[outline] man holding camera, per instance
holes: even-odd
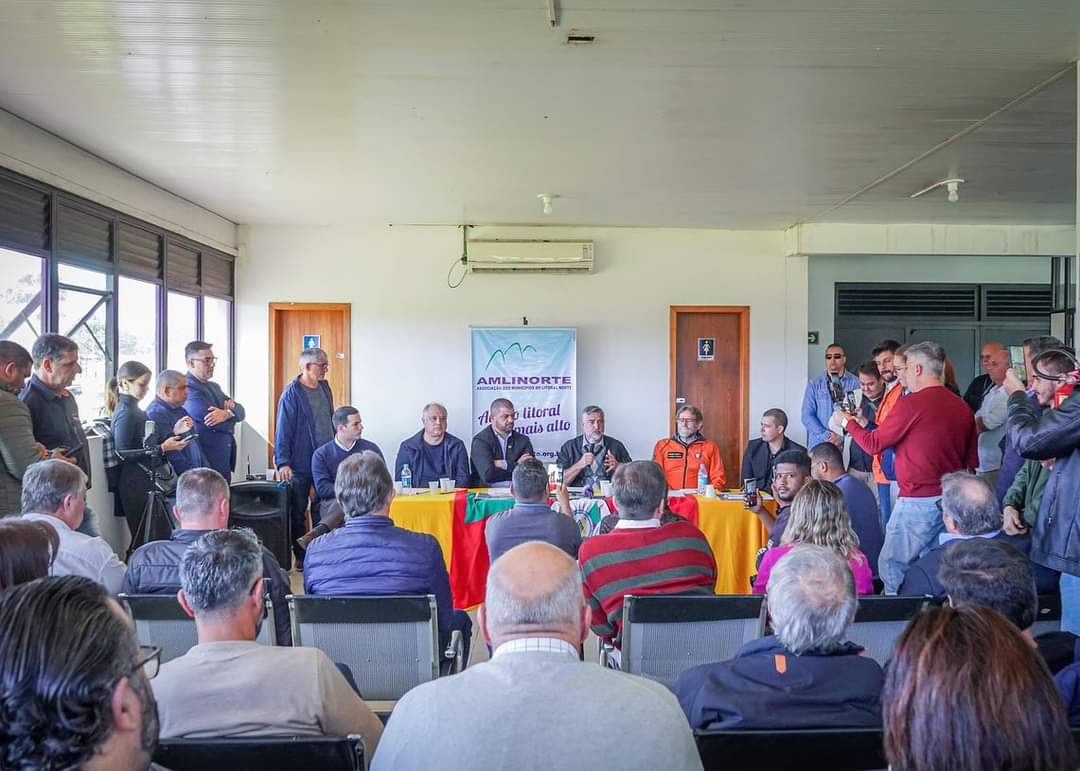
[[[163,370],[156,378],[157,395],[146,410],[146,416],[155,423],[155,435],[159,437],[175,436],[181,439],[191,439],[182,449],[165,452],[165,458],[173,468],[177,476],[192,468],[203,468],[209,466],[198,442],[198,437],[194,429],[194,421],[184,408],[188,390],[187,377],[183,374],[173,370]]]

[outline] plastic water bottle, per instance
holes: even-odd
[[[705,464],[699,465],[697,484],[698,494],[705,495],[709,482],[708,473]]]
[[[412,488],[412,473],[408,464],[404,464],[401,473],[401,479],[403,489],[408,489]]]

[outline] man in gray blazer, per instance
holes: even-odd
[[[513,768],[520,771],[595,768],[631,768],[702,769],[701,763],[688,723],[672,693],[656,682],[579,661],[578,648],[589,633],[581,579],[576,562],[555,546],[532,541],[509,550],[490,567],[485,603],[480,612],[480,625],[494,652],[490,661],[414,688],[398,702],[372,761],[371,770],[438,768],[451,771],[481,768]]]

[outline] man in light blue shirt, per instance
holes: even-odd
[[[857,377],[846,369],[846,353],[841,345],[834,343],[827,347],[825,352],[826,368],[824,373],[808,383],[805,391],[801,413],[802,421],[808,435],[807,447],[813,447],[823,442],[830,442],[839,447],[843,447],[843,437],[829,430],[829,420],[840,402],[836,397],[842,395],[833,391],[842,391],[843,395],[860,389],[860,383]]]

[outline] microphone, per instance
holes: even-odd
[[[829,388],[831,398],[834,404],[842,404],[845,398],[845,395],[841,378],[836,374],[830,375]]]

